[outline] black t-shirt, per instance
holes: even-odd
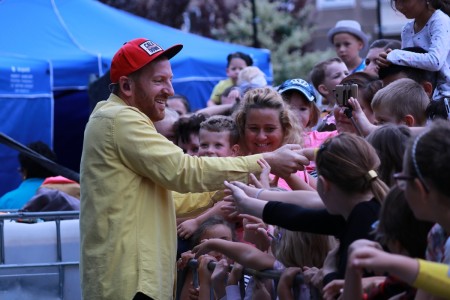
[[[335,279],[344,279],[347,262],[347,254],[349,245],[354,241],[360,239],[366,239],[373,240],[372,230],[372,224],[378,220],[381,205],[375,198],[369,201],[361,202],[354,207],[346,221],[341,215],[332,215],[325,209],[308,209],[297,205],[274,201],[269,201],[265,206],[263,212],[263,221],[267,223],[279,226],[292,231],[301,231],[319,234],[332,235],[339,239],[340,243],[337,255],[337,272],[327,274],[323,281],[324,285]]]

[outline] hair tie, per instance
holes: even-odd
[[[375,170],[370,170],[366,173],[365,177],[368,182],[370,182],[378,177],[378,176]]]
[[[319,151],[320,148],[318,147],[316,148],[314,148],[313,153],[313,157],[314,161],[317,161],[317,155]]]

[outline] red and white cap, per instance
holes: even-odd
[[[111,83],[118,83],[120,76],[126,76],[140,69],[160,56],[164,56],[169,59],[175,56],[184,46],[180,44],[177,44],[165,50],[153,41],[143,38],[138,38],[125,43],[117,52],[112,59],[110,74]]]

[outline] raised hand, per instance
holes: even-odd
[[[183,252],[177,262],[177,269],[180,270],[184,269],[187,265],[189,261],[195,257],[195,255],[190,249],[189,251]]]
[[[268,234],[268,225],[263,222],[260,218],[246,214],[241,214],[240,216],[245,219],[243,220],[244,226],[244,240],[253,244],[260,250],[264,252],[267,251],[270,246],[271,240]]]
[[[263,158],[267,161],[271,168],[272,173],[282,178],[288,177],[289,175],[298,171],[299,170],[303,170],[305,165],[309,165],[309,161],[307,158],[300,154],[301,146],[293,144],[286,144],[276,150],[272,152],[268,152],[263,154]]]
[[[215,297],[216,299],[220,299],[226,295],[225,287],[225,283],[227,279],[228,275],[229,264],[228,263],[226,259],[222,259],[217,262],[215,267],[211,276],[211,284],[213,288]]]
[[[252,185],[257,188],[264,188],[268,189],[273,185],[272,181],[270,177],[271,168],[267,161],[263,159],[259,159],[257,163],[261,166],[262,170],[260,174],[260,178],[258,179],[255,175],[251,173],[249,177],[249,184]]]
[[[379,55],[379,56],[376,61],[377,64],[380,68],[387,67],[391,64],[391,62],[387,60],[387,56],[392,50],[393,49],[387,49],[385,52],[381,52]]]
[[[243,213],[252,215],[261,218],[264,207],[267,201],[265,201],[249,197],[244,190],[244,188],[247,188],[247,185],[239,182],[230,182],[225,181],[224,183],[228,190],[229,196],[225,197],[223,201],[227,201],[230,204],[223,208],[231,212],[233,210],[239,213]]]
[[[187,239],[191,237],[194,232],[198,229],[199,225],[196,219],[195,218],[193,219],[186,220],[177,226],[177,232],[178,236],[184,239]]]
[[[204,254],[208,253],[212,250],[209,248],[210,242],[211,244],[210,240],[203,240],[200,244],[196,246],[192,249],[192,253],[196,255],[194,256],[197,258]]]
[[[334,280],[330,282],[323,288],[323,296],[324,300],[334,300],[339,295],[343,292],[344,282],[344,280]]]
[[[298,267],[289,267],[284,270],[280,277],[280,279],[277,288],[277,293],[280,300],[294,300],[294,295],[292,294],[292,290],[294,279],[297,274],[302,272],[302,269]]]
[[[352,113],[355,122],[361,131],[361,133],[365,136],[369,134],[369,133],[377,128],[374,124],[371,123],[363,111],[357,99],[351,97],[348,101],[353,110]]]

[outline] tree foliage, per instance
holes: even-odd
[[[182,13],[184,12],[189,4],[190,0],[115,0],[101,0],[99,1],[113,7],[120,9],[150,20],[176,28],[180,28],[184,22]]]
[[[310,52],[308,48],[310,44],[314,30],[313,21],[313,8],[308,3],[315,2],[310,0],[254,0],[257,13],[258,47],[269,49],[271,53],[274,77],[274,84],[279,84],[283,81],[290,78],[302,78],[307,79],[310,71],[314,64],[336,54],[331,50]],[[151,20],[176,28],[181,28],[189,32],[216,39],[249,46],[254,46],[253,35],[253,20],[251,0],[229,0],[225,1],[201,0],[100,0],[101,2]]]
[[[271,52],[274,77],[274,84],[281,84],[285,79],[296,78],[303,78],[307,79],[312,66],[318,62],[335,55],[331,50],[324,51],[308,52],[307,48],[311,40],[314,31],[314,27],[310,19],[312,11],[311,5],[304,5],[295,9],[295,7],[290,8],[286,5],[286,1],[277,0],[273,1],[267,0],[259,0],[254,2],[256,3],[258,40],[261,48],[268,48]],[[239,5],[236,12],[230,15],[230,20],[226,25],[224,30],[219,30],[213,31],[214,36],[218,39],[249,46],[253,46],[253,19],[251,1],[242,1]]]

